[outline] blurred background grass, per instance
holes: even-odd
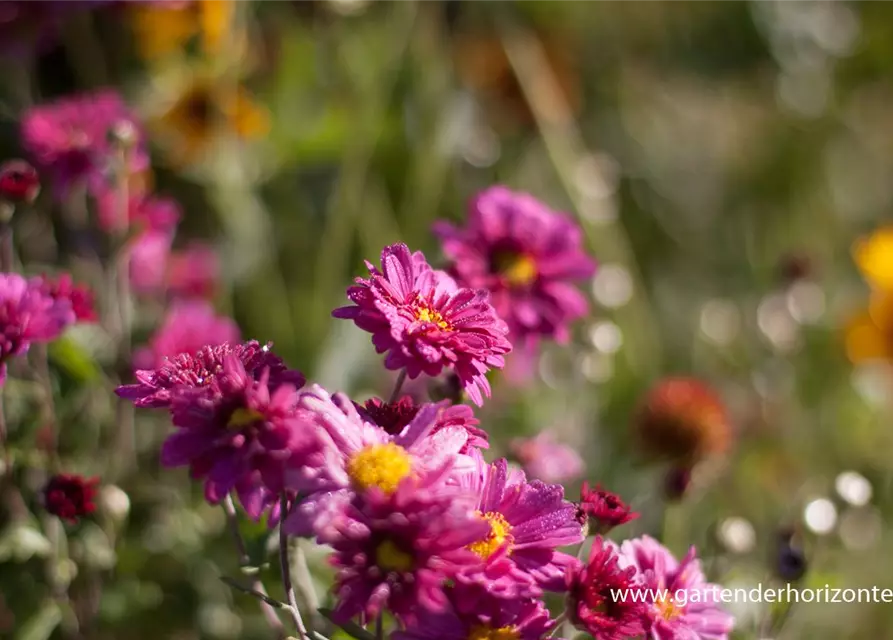
[[[185,211],[176,242],[211,240],[222,256],[225,287],[217,306],[237,319],[245,336],[272,341],[285,360],[328,388],[348,390],[357,399],[388,390],[390,382],[364,333],[328,315],[344,299],[344,288],[387,243],[403,241],[439,260],[430,225],[436,218],[462,219],[468,198],[485,186],[502,182],[577,216],[601,269],[588,287],[594,306],[569,347],[546,350],[533,388],[520,389],[498,379],[494,397],[478,414],[501,455],[510,438],[549,427],[584,454],[588,475],[631,501],[643,515],[619,535],[662,531],[674,552],[697,543],[716,581],[749,587],[773,576],[778,530],[790,526],[804,528],[810,569],[805,584],[893,588],[890,396],[886,362],[851,367],[844,348],[845,326],[867,303],[868,291],[851,261],[852,242],[888,221],[893,200],[893,5],[870,2],[307,2],[207,2],[185,18],[133,3],[110,3],[66,16],[58,38],[31,63],[3,61],[0,157],[18,157],[17,115],[30,104],[107,85],[116,85],[150,125],[156,191],[176,197]],[[261,638],[265,631],[254,602],[217,581],[238,571],[220,512],[206,505],[182,472],[159,470],[156,451],[165,429],[155,418],[139,414],[140,470],[118,480],[132,503],[127,523],[86,527],[74,539],[80,581],[114,573],[103,588],[95,638]],[[640,396],[657,378],[672,374],[696,375],[716,385],[731,409],[736,444],[729,457],[700,471],[685,500],[664,513],[660,487],[665,470],[640,462],[627,433]],[[0,539],[0,585],[12,623],[0,636],[36,640],[58,633],[55,604],[42,604],[40,575],[13,561],[21,540]],[[778,638],[891,638],[893,608],[880,604],[798,605]],[[74,422],[111,419],[109,391],[85,414],[70,391],[60,411]],[[98,464],[77,432],[63,433],[68,455],[88,473]],[[738,606],[740,638],[758,638],[764,607]],[[839,474],[855,470],[871,484],[870,500],[852,496]],[[141,337],[150,334],[161,310],[148,306],[139,314]],[[48,230],[24,224],[23,252]],[[263,558],[264,529],[244,525]],[[323,576],[321,555],[308,549]],[[211,119],[207,102],[223,111]]]

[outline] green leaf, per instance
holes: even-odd
[[[28,620],[20,629],[16,636],[16,640],[48,640],[57,626],[59,625],[62,619],[62,612],[59,606],[54,602],[51,601],[44,604],[40,611]]]
[[[79,382],[84,383],[95,380],[101,376],[101,369],[85,347],[67,336],[64,336],[49,345],[48,354],[50,359],[53,364],[64,371]]]

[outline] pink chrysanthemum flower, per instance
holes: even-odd
[[[590,488],[589,483],[584,481],[581,490],[581,498],[578,504],[578,519],[584,525],[591,522],[594,526],[594,531],[601,534],[606,533],[615,527],[638,518],[639,514],[634,512],[618,495],[604,489],[600,485]]]
[[[224,361],[231,354],[236,356],[241,362],[249,376],[257,380],[267,371],[269,376],[267,383],[271,391],[275,391],[280,385],[287,384],[297,389],[304,385],[305,379],[300,372],[288,369],[280,358],[271,352],[271,344],[262,345],[254,340],[241,344],[228,343],[215,346],[206,346],[194,353],[185,353],[166,359],[162,365],[155,369],[135,371],[137,383],[117,387],[116,394],[120,397],[130,400],[138,407],[151,408],[170,407],[173,391],[183,388],[199,388],[217,385],[217,377],[223,370]]]
[[[182,216],[182,212],[178,202],[170,198],[153,196],[140,191],[129,197],[127,215],[127,224],[140,229],[173,234]],[[111,233],[120,227],[120,197],[118,191],[111,186],[104,183],[93,190],[96,205],[97,223],[104,232]]]
[[[75,284],[71,275],[63,272],[54,278],[46,275],[40,276],[32,280],[33,285],[37,287],[43,292],[56,300],[68,301],[74,315],[74,321],[88,323],[97,321],[98,317],[96,312],[93,292],[84,284]]]
[[[621,567],[616,545],[598,536],[594,539],[586,565],[578,565],[567,575],[569,618],[575,627],[601,640],[624,640],[642,635],[645,631],[646,605],[634,599],[631,594],[637,589],[635,567]]]
[[[44,292],[41,286],[29,281],[17,274],[0,274],[0,385],[6,380],[6,364],[9,358],[25,353],[32,342],[48,342],[58,337],[66,326],[71,324],[76,320],[69,301],[62,298],[57,299]]]
[[[572,283],[591,277],[596,265],[583,251],[581,229],[570,217],[555,212],[528,194],[514,192],[502,186],[494,186],[478,194],[470,204],[468,222],[463,229],[446,222],[435,223],[434,230],[441,240],[444,253],[451,262],[451,273],[462,286],[489,289],[495,310],[509,324],[512,339],[532,347],[538,338],[544,336],[564,343],[569,337],[569,322],[587,314],[587,300]]]
[[[487,291],[461,288],[446,273],[432,269],[421,252],[411,253],[404,243],[385,247],[381,256],[381,270],[366,262],[371,278],[358,278],[355,285],[348,289],[348,296],[354,304],[333,310],[333,317],[353,320],[358,327],[373,334],[372,341],[378,353],[386,353],[385,366],[392,370],[405,369],[411,379],[423,374],[438,376],[444,368],[451,368],[457,373],[466,391],[476,404],[483,404],[482,392],[490,396],[490,387],[486,377],[488,369],[504,367],[504,355],[512,349],[506,337],[507,327],[492,308]]]
[[[362,497],[345,506],[343,517],[326,530],[320,540],[334,548],[332,563],[337,569],[335,591],[337,602],[333,616],[337,623],[358,615],[371,619],[386,609],[403,622],[413,622],[422,611],[444,611],[449,604],[444,591],[446,581],[461,567],[476,564],[479,559],[466,546],[486,533],[487,525],[473,514],[473,497],[445,484],[442,477],[449,466],[448,462],[444,468],[421,476],[403,478],[394,491],[385,492],[375,487],[365,492]]]
[[[259,493],[261,486],[274,496],[283,490],[285,464],[296,453],[316,445],[316,439],[304,431],[295,414],[298,394],[294,386],[283,384],[272,390],[269,385],[269,370],[264,370],[256,380],[236,354],[230,354],[223,360],[223,371],[217,375],[214,386],[175,390],[171,403],[172,422],[178,430],[167,438],[162,447],[161,460],[166,467],[189,466],[192,478],[205,480],[205,498],[212,503],[217,503],[235,489],[246,509],[255,518],[260,514],[251,512],[253,505],[263,505],[266,494]]]
[[[532,598],[509,601],[493,597],[483,587],[474,593],[468,593],[465,598],[457,599],[455,590],[451,590],[449,597],[452,605],[449,610],[441,613],[422,612],[416,621],[404,631],[398,631],[391,636],[395,640],[541,640],[555,627],[548,610],[541,601]]]
[[[164,231],[147,230],[138,235],[131,243],[129,249],[129,277],[132,288],[137,294],[149,295],[159,292],[164,288],[167,269],[167,262],[173,240],[172,234]]]
[[[165,358],[171,358],[183,353],[195,353],[206,345],[212,346],[227,343],[237,343],[240,339],[240,332],[236,323],[230,318],[217,315],[212,305],[204,300],[183,300],[172,303],[163,322],[151,339],[148,347],[140,350],[134,355],[134,365],[140,369],[151,369],[162,365]]]
[[[39,166],[53,175],[57,192],[62,196],[73,183],[86,179],[97,183],[111,167],[113,150],[109,138],[110,131],[123,124],[138,130],[137,121],[114,90],[102,90],[95,93],[66,97],[51,103],[32,108],[22,119],[22,143]],[[138,172],[148,167],[148,155],[142,143],[141,135],[130,152],[131,172]]]
[[[510,449],[528,475],[548,483],[562,483],[576,478],[582,475],[585,466],[583,460],[576,450],[555,440],[554,434],[548,430],[543,430],[533,438],[513,439],[510,445]]]
[[[510,470],[505,459],[500,459],[488,466],[476,451],[470,457],[477,464],[473,471],[456,474],[458,483],[479,497],[476,507],[480,518],[489,524],[489,533],[474,542],[469,548],[485,562],[499,551],[505,552],[515,567],[532,578],[540,588],[559,592],[565,588],[565,575],[567,568],[575,562],[574,558],[555,549],[582,542],[582,529],[575,517],[576,507],[564,499],[564,489],[559,485],[549,485],[537,480],[529,482],[521,470]]]
[[[667,597],[648,603],[646,623],[646,631],[653,640],[673,640],[684,637],[693,640],[726,640],[734,627],[734,617],[721,608],[719,602],[720,586],[706,582],[694,546],[680,563],[673,555],[657,541],[647,535],[640,538],[624,541],[620,547],[619,557],[621,566],[634,568],[637,573],[637,582],[641,587],[653,590],[666,590]],[[686,593],[686,602],[675,601],[673,595],[681,591]]]
[[[378,398],[371,398],[362,406],[357,405],[358,412],[366,421],[374,423],[392,435],[400,433],[412,420],[422,406],[415,403],[411,396],[404,396],[399,400],[390,404]],[[468,440],[460,453],[466,453],[472,447],[485,449],[489,447],[488,434],[477,426],[480,422],[475,418],[472,408],[466,405],[457,404],[448,406],[439,414],[432,429],[431,434],[448,427],[461,427],[468,433]]]
[[[210,246],[199,243],[193,243],[182,250],[173,252],[169,258],[167,278],[168,291],[171,296],[211,298],[214,294],[220,280],[220,262],[216,251]]]
[[[384,429],[364,419],[347,397],[340,394],[330,395],[317,384],[302,392],[299,404],[300,418],[308,431],[316,433],[321,442],[319,451],[302,459],[302,464],[291,469],[288,486],[305,496],[288,517],[286,527],[292,535],[306,536],[317,535],[330,524],[331,517],[358,492],[362,492],[374,487],[387,494],[394,492],[402,480],[440,468],[448,462],[456,469],[470,469],[473,463],[469,457],[458,453],[466,446],[469,436],[462,426],[452,425],[433,431],[441,408],[432,404],[421,407],[408,425],[393,436]]]

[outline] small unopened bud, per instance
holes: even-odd
[[[12,204],[31,203],[35,200],[40,190],[39,176],[36,170],[28,163],[22,160],[11,160],[0,165],[0,199]]]
[[[692,471],[689,467],[680,466],[671,468],[665,477],[664,482],[664,492],[665,498],[669,501],[677,501],[683,498],[691,483],[692,477]]]
[[[103,512],[107,513],[112,519],[119,522],[124,520],[128,515],[130,508],[130,502],[129,497],[125,491],[114,485],[104,485],[100,491],[100,501]]]
[[[133,122],[126,120],[119,120],[109,129],[108,136],[109,142],[114,145],[123,149],[130,149],[136,145],[138,138],[138,132]]]
[[[775,570],[778,576],[789,582],[797,582],[805,575],[808,569],[808,564],[800,537],[795,530],[783,529],[779,534],[777,543],[775,561]]]

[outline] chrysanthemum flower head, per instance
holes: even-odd
[[[32,342],[48,342],[59,336],[64,328],[76,320],[69,300],[62,298],[55,298],[44,291],[42,285],[36,282],[30,282],[18,274],[0,274],[0,385],[5,380],[6,370],[6,363],[9,358],[26,352]]]
[[[332,562],[337,569],[335,592],[337,600],[333,618],[340,623],[361,614],[370,620],[386,609],[402,621],[412,623],[423,611],[444,612],[448,605],[444,585],[462,566],[478,563],[477,557],[467,549],[468,544],[485,534],[487,527],[473,512],[473,497],[443,483],[441,469],[430,473],[403,479],[392,493],[372,488],[346,506],[343,517],[320,539],[334,548]]]
[[[138,189],[128,200],[127,215],[127,223],[142,230],[172,235],[182,216],[182,210],[174,199],[152,195]],[[104,183],[91,191],[96,202],[97,222],[102,231],[112,232],[120,226],[120,213],[121,203],[118,191],[110,185]]]
[[[589,483],[584,481],[581,488],[581,499],[578,505],[578,518],[584,523],[591,523],[597,533],[604,534],[614,528],[639,517],[639,514],[634,512],[619,496],[596,485],[594,488],[590,488]]]
[[[40,178],[34,167],[22,160],[11,160],[0,165],[0,202],[15,204],[34,202],[40,190]]]
[[[411,396],[405,396],[391,403],[373,397],[357,408],[363,419],[377,425],[392,435],[398,435],[415,417],[422,406],[415,403]],[[468,441],[459,453],[466,453],[472,447],[487,449],[489,445],[488,434],[477,426],[481,422],[475,417],[471,407],[460,404],[445,406],[438,415],[431,430],[432,434],[449,427],[461,427],[468,433]]]
[[[451,272],[462,286],[489,289],[495,310],[509,324],[512,338],[527,344],[543,336],[563,343],[569,339],[569,323],[587,313],[587,301],[572,283],[592,276],[596,265],[583,251],[581,229],[570,217],[555,212],[528,194],[514,192],[502,186],[494,186],[478,194],[470,204],[467,226],[460,228],[446,222],[437,223],[433,229],[441,239],[444,253],[451,262]]]
[[[162,448],[161,461],[166,466],[189,466],[193,478],[205,480],[205,496],[210,503],[217,503],[235,489],[250,515],[257,517],[260,513],[252,512],[254,506],[263,505],[265,494],[259,493],[261,486],[274,495],[283,491],[285,466],[291,457],[316,446],[316,439],[302,430],[296,416],[297,390],[289,384],[281,384],[272,389],[269,384],[270,370],[263,370],[256,379],[235,353],[224,357],[222,369],[213,386],[175,389],[171,402],[172,423],[178,430],[167,438]]]
[[[567,575],[569,617],[575,627],[602,640],[624,640],[642,635],[645,631],[646,605],[634,598],[631,593],[637,589],[636,568],[621,566],[617,548],[613,543],[596,536],[591,547],[587,563],[583,565],[578,565]],[[617,596],[621,593],[625,593],[625,599]],[[667,640],[676,636],[666,636]]]
[[[169,257],[167,277],[168,293],[172,296],[211,298],[217,289],[220,278],[220,263],[218,255],[213,247],[200,243],[193,243],[181,250],[173,252]]]
[[[553,433],[549,430],[544,430],[532,438],[515,438],[510,444],[510,449],[528,475],[534,478],[550,483],[559,483],[577,478],[583,473],[585,466],[583,460],[576,450],[569,446],[557,442]]]
[[[43,491],[43,498],[44,508],[50,513],[68,522],[73,523],[77,522],[80,518],[93,513],[97,509],[94,501],[97,493],[96,487],[99,482],[99,478],[85,478],[78,475],[58,474],[51,477]]]
[[[542,640],[555,626],[547,609],[540,600],[532,598],[521,598],[510,600],[495,597],[482,587],[473,594],[469,593],[457,598],[457,589],[447,591],[451,606],[448,610],[440,613],[422,612],[414,622],[404,631],[393,633],[393,640]]]
[[[98,316],[96,312],[93,292],[85,285],[75,283],[71,275],[63,272],[55,277],[44,275],[33,279],[32,284],[54,299],[68,302],[74,315],[74,322],[94,322],[98,320]]]
[[[145,369],[161,366],[165,358],[171,358],[183,353],[195,353],[204,346],[238,342],[240,338],[239,328],[233,320],[224,316],[218,316],[211,304],[203,300],[180,300],[172,303],[163,322],[151,339],[149,345],[135,354],[134,361],[138,368]]]
[[[420,407],[408,425],[395,435],[364,419],[347,397],[340,394],[330,395],[319,386],[314,385],[302,392],[299,402],[299,417],[307,431],[316,433],[321,441],[318,453],[303,458],[289,472],[289,487],[306,496],[292,511],[285,525],[291,534],[302,536],[319,535],[321,530],[329,525],[329,516],[337,510],[335,506],[347,503],[358,493],[374,488],[386,494],[393,493],[404,479],[424,474],[448,464],[458,470],[471,467],[471,458],[460,453],[468,442],[469,434],[462,425],[445,425],[434,431],[442,407],[431,404]]]
[[[146,230],[131,241],[128,249],[129,255],[129,276],[131,285],[135,293],[146,295],[150,295],[163,290],[167,269],[167,262],[174,236],[169,232],[152,230]]]
[[[182,388],[199,388],[216,386],[225,361],[230,354],[235,355],[239,359],[248,375],[257,380],[267,371],[267,385],[273,392],[281,385],[287,384],[297,389],[303,386],[305,379],[299,371],[288,369],[280,358],[272,352],[270,344],[262,345],[254,340],[241,344],[226,343],[214,346],[205,346],[193,353],[184,353],[167,359],[156,369],[135,371],[137,383],[118,387],[115,393],[120,397],[133,401],[136,406],[148,408],[170,407],[173,392]]]
[[[479,454],[473,452],[471,456],[476,465],[472,470],[457,475],[457,483],[479,497],[476,506],[479,518],[490,526],[487,535],[476,540],[468,547],[485,563],[498,552],[503,552],[516,568],[533,579],[542,589],[559,591],[565,588],[564,576],[568,566],[574,563],[574,558],[556,550],[559,547],[579,543],[583,540],[581,527],[576,518],[576,507],[564,499],[564,489],[559,485],[549,485],[537,480],[528,482],[522,470],[510,471],[506,459],[500,459],[490,465],[485,465]]]
[[[725,406],[715,391],[702,381],[691,378],[664,378],[650,389],[646,395],[634,423],[640,446],[646,454],[656,457],[686,462],[693,462],[713,454],[723,453],[731,443],[732,429]]]
[[[114,90],[102,90],[95,93],[66,97],[51,103],[34,107],[25,114],[22,123],[22,143],[38,166],[53,175],[55,188],[60,195],[64,194],[69,186],[85,179],[102,180],[114,159],[109,136],[114,127],[126,122],[138,131],[137,121]],[[148,154],[139,138],[130,153],[130,171],[140,171],[148,165]]]
[[[411,253],[404,243],[385,247],[381,256],[381,270],[366,262],[371,276],[367,279],[357,279],[356,284],[348,289],[348,296],[355,305],[335,309],[332,316],[353,320],[358,327],[372,333],[373,344],[379,353],[388,353],[384,365],[391,370],[405,369],[411,379],[423,374],[436,377],[445,368],[455,371],[472,400],[479,405],[483,403],[482,392],[489,397],[490,389],[486,376],[488,369],[504,367],[504,356],[512,347],[506,338],[507,328],[491,306],[487,291],[461,288],[447,274],[432,269],[421,252]]]
[[[645,625],[647,631],[654,640],[661,640],[682,637],[698,640],[726,640],[734,627],[734,617],[721,608],[719,597],[721,589],[718,585],[708,583],[702,571],[693,546],[681,563],[664,547],[648,535],[636,539],[624,541],[620,547],[619,556],[621,566],[635,569],[638,585],[650,591],[653,595],[663,589],[668,596],[648,603]],[[685,602],[677,601],[672,595],[681,592],[686,594]]]

